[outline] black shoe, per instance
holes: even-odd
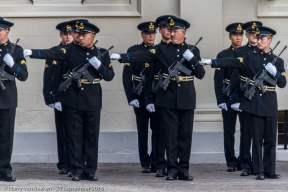
[[[67,175],[69,177],[73,177],[73,175],[71,171],[69,171]]]
[[[142,167],[142,173],[151,173],[151,171],[149,167]]]
[[[241,174],[239,175],[242,176],[249,176],[251,173],[252,172],[248,169],[243,169]]]
[[[265,180],[265,178],[264,173],[259,172],[261,173],[256,174],[256,180]]]
[[[162,177],[166,176],[165,169],[159,169],[156,174],[155,177]]]
[[[234,166],[228,166],[227,172],[235,172],[236,171],[236,167]]]
[[[178,177],[178,180],[193,180],[193,177],[188,174],[190,173],[186,172],[182,174],[181,173]]]
[[[9,173],[5,173],[7,174],[1,174],[1,181],[13,182],[16,181],[16,178],[12,175]]]
[[[85,180],[94,181],[98,181],[98,177],[94,176],[96,175],[91,173],[89,174],[85,174],[84,177]]]
[[[68,170],[66,168],[62,168],[59,170],[59,174],[68,174]]]
[[[270,179],[279,179],[281,176],[282,175],[274,173],[270,173],[266,174],[265,172],[265,178]]]
[[[82,175],[81,174],[77,174],[77,173],[73,175],[72,180],[73,181],[81,181],[82,179]]]
[[[171,172],[167,174],[169,175],[166,177],[166,180],[177,180],[177,175],[174,173]]]

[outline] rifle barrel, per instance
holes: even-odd
[[[274,50],[280,43],[280,42],[279,40],[272,50],[273,52]]]
[[[201,36],[197,42],[196,42],[195,46],[204,38],[202,37]]]
[[[286,45],[277,57],[281,57],[280,56],[287,47]]]

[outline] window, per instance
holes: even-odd
[[[0,12],[2,17],[67,17],[71,16],[75,17],[84,16],[141,16],[141,0],[60,0],[0,0]]]

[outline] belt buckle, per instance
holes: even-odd
[[[85,79],[81,79],[81,83],[84,84],[85,83]]]
[[[183,79],[183,76],[179,76],[179,80],[182,81],[183,81],[184,77]]]

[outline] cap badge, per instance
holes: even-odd
[[[169,22],[170,27],[173,27],[175,24],[173,19],[170,19],[170,24]]]
[[[151,30],[154,30],[154,26],[152,22],[151,22],[149,26],[150,31]]]
[[[251,28],[254,29],[258,26],[257,25],[254,21]]]
[[[237,30],[241,31],[239,30],[242,30],[242,28],[241,24],[238,24],[237,29]]]
[[[256,28],[256,35],[259,35],[260,33],[260,32],[259,28]]]
[[[78,29],[83,30],[84,28],[84,24],[81,22],[78,28]]]
[[[71,30],[71,26],[70,25],[66,25],[66,30]]]

